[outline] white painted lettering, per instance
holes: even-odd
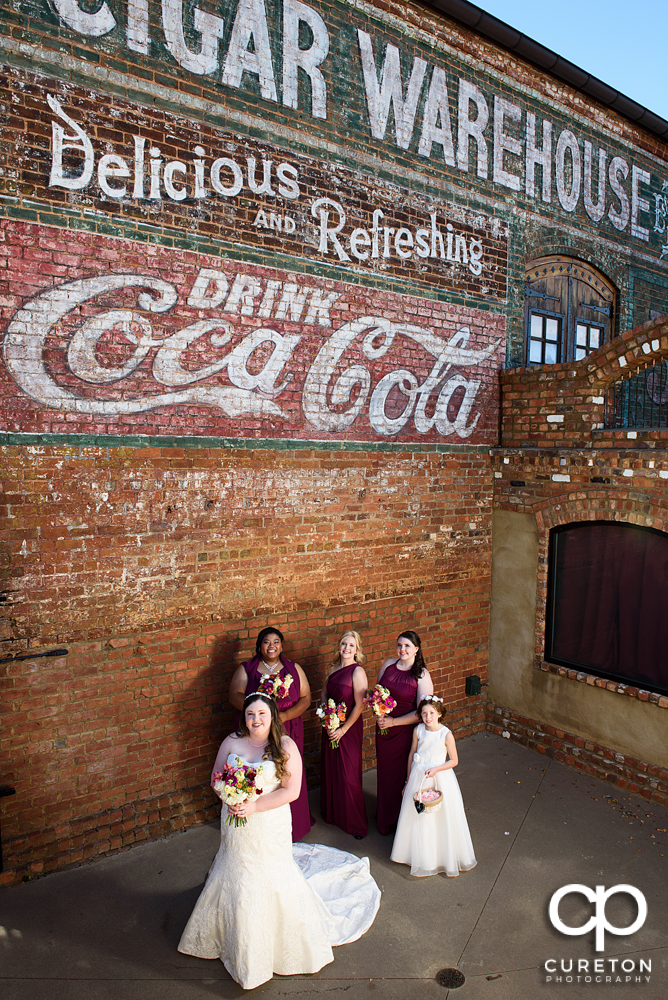
[[[371,134],[375,138],[384,139],[391,105],[394,113],[396,144],[403,149],[409,148],[413,132],[416,113],[427,65],[426,61],[415,57],[405,99],[403,93],[399,49],[391,44],[387,45],[379,85],[371,38],[366,32],[358,28],[358,39],[362,64]]]
[[[423,116],[422,128],[418,148],[418,154],[425,157],[430,157],[433,143],[441,145],[445,164],[455,167],[455,159],[449,107],[449,98],[445,73],[443,69],[434,66]]]
[[[494,139],[493,162],[493,180],[512,190],[518,191],[520,187],[520,176],[505,169],[504,156],[506,152],[519,156],[522,151],[522,144],[519,138],[509,135],[505,131],[505,119],[508,118],[514,121],[521,122],[522,112],[519,106],[495,95],[494,102]]]
[[[314,289],[311,294],[308,311],[305,320],[305,324],[317,324],[321,326],[331,326],[330,310],[338,299],[340,298],[342,293],[338,292],[323,293],[321,289]]]
[[[133,198],[140,199],[144,199],[144,173],[145,147],[146,141],[145,137],[133,135],[134,149],[134,175]]]
[[[412,257],[412,252],[414,244],[413,234],[407,228],[399,228],[395,234],[394,243],[395,250],[398,256],[403,259],[408,259]]]
[[[337,235],[345,225],[346,215],[342,205],[328,198],[320,198],[313,203],[311,210],[313,217],[320,220],[320,229],[319,252],[324,254],[328,253],[328,245],[330,240],[340,260],[351,260],[341,245]],[[337,213],[339,222],[334,226],[329,226],[330,209]]]
[[[289,164],[284,162],[277,165],[276,172],[279,181],[278,190],[280,195],[285,198],[293,200],[299,198],[300,194],[300,189],[298,183],[298,172],[296,168]]]
[[[225,27],[223,19],[203,11],[197,7],[193,7],[193,22],[195,30],[201,35],[200,49],[196,52],[190,49],[186,43],[183,24],[183,0],[161,0],[163,31],[167,48],[177,63],[184,69],[198,75],[212,74],[218,70],[218,43],[223,36]]]
[[[350,240],[350,252],[357,260],[366,260],[369,256],[368,251],[359,249],[360,245],[367,246],[371,246],[371,239],[366,229],[358,228],[351,233]]]
[[[469,150],[471,138],[475,141],[477,153],[477,176],[487,178],[488,174],[488,154],[487,143],[484,137],[484,132],[489,120],[489,109],[482,91],[474,84],[460,78],[459,85],[458,146],[457,159],[458,168],[463,171],[469,171]],[[476,118],[470,119],[471,103],[476,107]]]
[[[649,172],[632,165],[631,197],[631,235],[643,241],[649,241],[649,230],[638,223],[638,214],[640,211],[649,212],[650,208],[649,200],[641,196],[639,188],[641,183],[648,185],[652,182]]]
[[[94,153],[92,143],[81,127],[65,113],[59,101],[51,95],[47,95],[47,101],[53,112],[70,126],[74,134],[67,134],[62,126],[56,122],[52,120],[52,161],[49,182],[49,186],[56,186],[71,190],[79,190],[87,186],[92,177],[94,166]],[[83,163],[79,174],[72,175],[63,172],[63,150],[73,150],[83,157]]]
[[[152,371],[154,378],[162,384],[174,387],[191,384],[216,374],[227,367],[231,354],[227,355],[215,362],[195,370],[182,368],[181,355],[203,336],[213,330],[223,328],[223,334],[211,336],[211,341],[214,346],[225,346],[231,339],[231,334],[228,326],[215,319],[198,321],[182,329],[165,339],[153,362]]]
[[[574,212],[580,196],[581,182],[581,156],[577,139],[571,130],[563,130],[558,139],[555,157],[555,170],[557,191],[560,203],[566,212]],[[570,152],[570,169],[566,165],[566,151]]]
[[[610,185],[619,202],[619,210],[611,205],[608,211],[608,216],[613,226],[620,231],[624,230],[628,224],[630,216],[630,206],[628,196],[621,183],[620,176],[625,179],[628,177],[629,169],[628,164],[624,158],[616,156],[611,160],[608,173]]]
[[[184,200],[187,196],[187,190],[185,184],[179,188],[174,184],[173,179],[175,173],[180,173],[184,175],[184,180],[187,171],[186,164],[180,161],[174,160],[165,164],[163,179],[165,191],[170,198],[176,201]]]
[[[294,323],[299,322],[304,309],[305,303],[310,291],[309,286],[299,286],[295,283],[284,283],[282,296],[275,309],[275,318],[278,320],[284,320],[288,318],[288,311],[290,321]]]
[[[430,231],[422,228],[416,231],[415,239],[416,241],[416,247],[415,251],[418,256],[423,259],[430,256],[430,246],[429,241],[430,235]]]
[[[97,37],[105,35],[114,29],[116,25],[116,21],[107,3],[103,2],[96,12],[90,13],[83,11],[76,0],[53,0],[53,5],[60,17],[67,26],[84,35],[92,37]]]
[[[242,74],[246,72],[257,77],[261,96],[264,100],[278,102],[272,62],[265,5],[263,0],[239,0],[222,75],[222,83],[235,89],[241,86]],[[248,48],[252,40],[253,46],[252,50]]]
[[[257,330],[245,337],[230,354],[227,362],[230,381],[235,385],[246,390],[259,389],[269,395],[276,395],[283,391],[294,377],[292,373],[288,373],[280,385],[275,384],[278,377],[302,337],[298,334],[283,335],[269,328]],[[271,355],[259,373],[255,374],[248,371],[247,364],[255,350],[270,341],[275,345]]]
[[[187,300],[187,305],[193,308],[210,310],[216,308],[222,304],[228,292],[228,279],[223,273],[213,269],[201,268]],[[212,285],[215,289],[211,294],[207,294]]]
[[[213,190],[217,193],[227,197],[232,197],[237,195],[241,190],[243,186],[243,174],[241,169],[235,161],[229,158],[223,157],[215,160],[212,164],[210,170],[210,179]],[[228,186],[224,185],[221,180],[220,174],[223,167],[232,173],[232,184]]]
[[[264,294],[258,312],[259,317],[268,318],[271,314],[276,296],[282,285],[281,281],[270,279],[267,282]]]
[[[241,315],[252,316],[254,309],[254,300],[260,295],[262,288],[260,279],[254,275],[238,274],[235,279],[224,307],[224,311],[238,314],[240,305]]]
[[[256,194],[274,194],[271,184],[271,178],[273,162],[270,160],[263,160],[263,180],[259,185],[256,178],[256,159],[253,157],[248,157],[246,161],[247,165],[247,178],[250,189]]]
[[[585,210],[593,222],[600,222],[605,212],[606,202],[606,165],[607,153],[605,149],[599,147],[598,154],[598,189],[596,202],[592,197],[592,171],[593,149],[592,144],[585,139],[584,146],[584,186],[583,190]]]
[[[131,172],[126,161],[121,157],[114,154],[106,154],[100,158],[97,172],[99,185],[104,194],[111,198],[118,199],[125,197],[127,189],[126,184],[119,187],[113,186],[109,183],[110,179],[120,179],[129,177]]]
[[[154,200],[161,200],[160,185],[160,177],[162,161],[160,157],[160,149],[153,146],[150,150],[150,161],[149,165],[150,175],[150,182],[149,199]]]
[[[298,0],[284,0],[283,22],[283,104],[288,107],[298,108],[298,70],[302,69],[310,79],[311,89],[311,113],[313,117],[327,119],[327,92],[325,79],[319,67],[327,57],[329,50],[329,37],[325,23],[319,14]],[[300,22],[307,24],[312,34],[312,44],[307,48],[300,48],[299,41]]]
[[[540,165],[542,184],[542,202],[551,203],[552,130],[552,122],[544,119],[542,123],[542,147],[537,147],[536,142],[536,117],[532,112],[527,112],[526,119],[526,138],[525,191],[528,196],[535,197],[535,167]]]
[[[128,49],[143,54],[148,54],[149,32],[149,17],[148,0],[128,0],[127,9],[126,34]]]
[[[204,177],[205,163],[204,159],[206,152],[202,146],[198,145],[193,149],[196,156],[194,160],[195,176],[195,180],[194,195],[195,199],[205,198],[207,194],[205,186]]]

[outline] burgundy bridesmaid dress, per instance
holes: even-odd
[[[390,728],[382,732],[377,726],[376,735],[377,777],[377,824],[379,832],[384,835],[392,833],[398,819],[402,801],[402,791],[406,780],[408,761],[415,725],[410,724]],[[410,670],[402,671],[397,667],[398,661],[387,667],[379,683],[386,687],[397,703],[396,707],[389,713],[391,717],[400,717],[416,710],[417,688],[417,681]]]
[[[291,803],[292,825],[292,842],[299,841],[308,834],[315,821],[309,810],[305,771],[303,768],[301,790],[298,798]],[[276,700],[280,712],[288,711],[300,698],[300,678],[294,662],[281,655],[282,669],[277,673],[284,678],[290,674],[293,678],[287,697]],[[304,739],[303,717],[299,716],[283,723],[286,734],[292,738],[303,759]],[[251,693],[257,689],[263,677],[259,670],[259,659],[257,656],[243,664],[248,678],[246,693]],[[240,713],[236,713],[234,722],[235,730],[238,725]]]
[[[321,811],[324,821],[337,825],[346,832],[357,837],[367,836],[368,828],[362,785],[362,757],[363,719],[361,715],[340,740],[338,748],[333,749],[325,729],[323,727],[321,766]],[[349,666],[339,668],[327,680],[326,697],[334,699],[337,704],[345,702],[348,717],[354,708],[353,673],[358,664],[354,663]]]

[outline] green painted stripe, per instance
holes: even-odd
[[[257,450],[371,452],[466,453],[488,454],[492,445],[474,445],[442,444],[434,442],[373,442],[338,440],[260,439],[225,437],[196,437],[132,435],[104,435],[0,432],[0,446],[10,447],[21,446],[50,446],[124,448],[140,449],[147,448],[175,448],[195,450],[209,449],[230,450]]]

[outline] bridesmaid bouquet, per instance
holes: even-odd
[[[377,718],[381,718],[390,713],[396,706],[396,701],[391,695],[388,689],[380,684],[376,684],[372,689],[368,691],[365,697],[365,705],[371,708],[373,713]]]
[[[346,719],[346,705],[342,702],[337,705],[331,697],[326,703],[322,703],[316,710],[316,714],[321,721],[322,727],[326,729],[330,734],[336,731]],[[332,748],[338,748],[338,741],[331,744]]]
[[[279,673],[274,676],[267,676],[262,679],[257,688],[258,693],[264,694],[277,700],[282,699],[287,697],[293,681],[293,675],[288,673],[285,677],[281,677]]]
[[[211,783],[213,788],[227,805],[236,805],[248,799],[253,800],[263,792],[262,781],[262,768],[242,763],[234,764],[226,763],[222,772],[218,771],[214,775]],[[236,827],[245,825],[247,821],[246,817],[235,816],[228,813],[225,823]]]

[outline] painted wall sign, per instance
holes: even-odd
[[[272,249],[334,265],[401,278],[478,297],[506,299],[508,226],[498,219],[402,189],[398,185],[362,176],[358,172],[264,144],[229,133],[174,122],[170,115],[149,114],[125,102],[103,102],[94,93],[69,89],[69,108],[55,95],[46,92],[41,116],[35,121],[30,142],[49,149],[48,164],[30,162],[33,151],[17,155],[28,176],[42,175],[36,193],[51,199],[64,197],[69,205],[93,202],[127,218],[160,220],[177,228],[189,222],[200,229],[204,221],[208,237]],[[112,117],[119,142],[109,142],[108,127]],[[6,150],[11,150],[8,121]],[[155,138],[161,124],[164,139]]]
[[[61,30],[81,43],[76,50],[83,59],[86,45],[95,59],[100,48],[131,60],[140,54],[145,64],[211,88],[222,109],[242,97],[248,108],[274,115],[279,107],[288,121],[295,110],[310,121],[314,135],[345,129],[352,149],[358,143],[405,159],[420,171],[427,163],[458,184],[500,194],[511,191],[527,203],[551,205],[563,219],[577,214],[584,224],[658,248],[651,225],[651,199],[663,182],[651,157],[597,133],[597,129],[575,120],[566,107],[539,101],[524,89],[490,74],[484,64],[472,65],[424,33],[408,32],[393,16],[352,4],[307,5],[298,0],[266,5],[264,0],[243,0],[227,5],[224,15],[176,0],[130,2],[112,6],[105,2],[93,13],[74,0],[52,0]],[[185,189],[187,163],[174,160],[168,170],[156,161],[151,178],[175,198]],[[115,151],[101,169],[115,198],[127,175]],[[225,168],[221,186],[234,186],[234,176]],[[22,0],[22,8],[33,11],[39,0]],[[47,47],[41,46],[39,58],[48,62]],[[12,52],[16,42],[7,38],[5,45]]]
[[[505,347],[505,317],[409,296],[384,293],[380,299],[372,289],[202,256],[186,267],[180,253],[85,234],[71,233],[66,251],[53,233],[41,231],[39,243],[72,262],[69,280],[44,281],[43,259],[25,258],[26,233],[18,226],[3,224],[10,254],[9,269],[14,290],[33,286],[31,298],[17,298],[4,334],[2,426],[12,431],[56,430],[122,433],[321,438],[335,436],[360,440],[442,440],[453,444],[492,442],[496,436],[497,372]],[[112,269],[104,260],[118,261]]]

